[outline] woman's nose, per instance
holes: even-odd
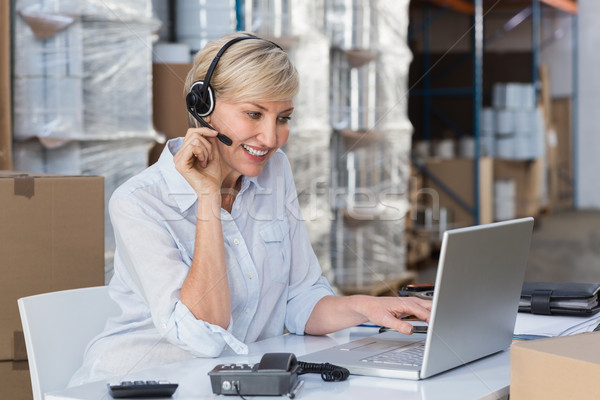
[[[276,146],[277,142],[277,119],[272,120],[265,117],[263,125],[261,129],[260,138],[262,143],[266,146],[271,148]]]

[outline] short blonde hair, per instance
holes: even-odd
[[[299,85],[298,73],[288,56],[286,52],[273,43],[267,40],[242,40],[231,45],[222,55],[214,71],[210,81],[216,99],[229,102],[264,101],[291,101],[298,91]],[[247,32],[237,32],[208,43],[205,47],[195,55],[192,68],[188,74],[185,83],[185,94],[187,94],[193,83],[199,80],[204,80],[208,69],[218,51],[230,40],[242,36],[256,36]]]

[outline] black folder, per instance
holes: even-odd
[[[526,282],[523,284],[519,308],[519,312],[525,312],[544,315],[591,315],[597,313],[600,309],[599,295],[600,293],[600,284],[596,283],[552,282]]]

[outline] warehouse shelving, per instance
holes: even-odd
[[[542,42],[540,35],[542,15],[542,5],[573,15],[573,107],[573,113],[577,108],[576,84],[577,76],[576,69],[577,45],[576,41],[577,23],[577,3],[573,0],[542,0],[508,1],[504,2],[477,0],[413,0],[413,4],[422,5],[426,12],[425,19],[409,31],[409,38],[413,35],[422,34],[424,42],[423,49],[423,68],[424,74],[418,83],[422,85],[422,89],[412,89],[409,96],[419,96],[422,100],[422,135],[425,140],[431,140],[431,118],[436,117],[452,130],[462,135],[472,135],[475,142],[473,162],[474,177],[472,206],[458,195],[440,179],[433,174],[415,157],[411,158],[416,168],[445,192],[462,208],[472,214],[475,224],[480,223],[479,174],[480,147],[479,140],[481,114],[483,101],[483,57],[485,45],[499,39],[526,19],[531,18],[532,43],[531,80],[539,90],[539,50],[547,41]],[[435,88],[432,83],[431,71],[435,65],[432,65],[429,44],[430,38],[429,28],[440,16],[450,11],[472,16],[471,35],[471,53],[447,68],[445,72],[455,69],[460,63],[471,61],[473,70],[472,87]],[[473,121],[471,134],[456,124],[440,109],[434,106],[432,102],[433,98],[442,96],[446,97],[467,96],[472,98]],[[500,6],[523,7],[502,29],[495,32],[489,38],[484,38],[484,16],[489,10]],[[573,142],[577,140],[577,124],[573,121],[572,132]],[[435,11],[431,12],[432,7]]]

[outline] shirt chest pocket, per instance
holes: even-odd
[[[290,262],[291,254],[290,250],[289,225],[286,220],[276,220],[262,227],[259,231],[265,250],[265,257],[264,261],[267,266],[265,273],[270,273],[271,280],[280,283],[289,283]]]

